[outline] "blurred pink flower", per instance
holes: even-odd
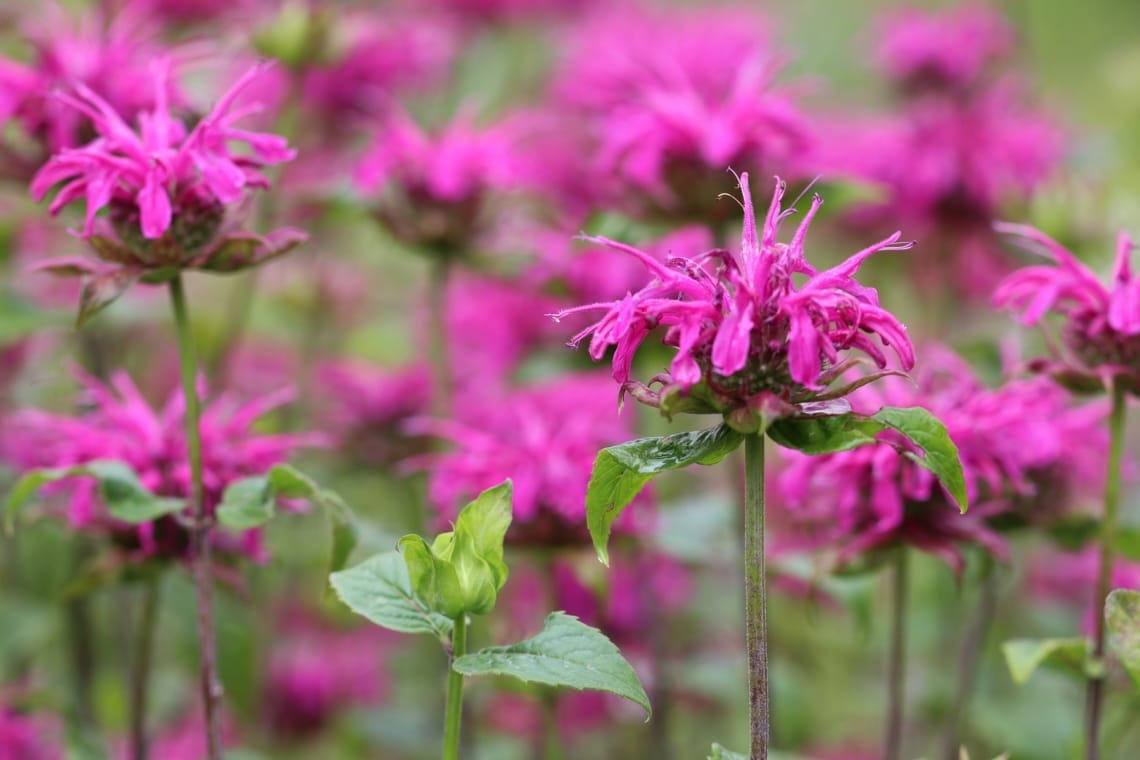
[[[586,238],[591,242],[609,246],[640,260],[654,277],[646,287],[617,301],[576,307],[562,312],[556,317],[597,309],[606,310],[602,319],[574,336],[574,344],[590,336],[589,356],[599,361],[613,345],[613,377],[641,401],[661,402],[630,378],[633,356],[643,340],[658,326],[666,327],[664,343],[677,349],[666,380],[666,391],[687,394],[700,383],[715,400],[712,410],[725,411],[775,403],[780,407],[807,400],[838,377],[849,364],[841,359],[840,352],[855,348],[869,355],[881,369],[888,359],[871,337],[894,350],[905,370],[914,366],[914,352],[903,325],[879,304],[876,291],[858,283],[853,277],[865,258],[879,251],[909,249],[910,243],[899,243],[899,232],[859,252],[837,267],[821,272],[806,262],[804,245],[807,229],[823,201],[817,195],[789,244],[777,242],[779,224],[791,212],[780,209],[785,187],[778,181],[761,235],[757,230],[746,173],[740,177],[744,212],[744,229],[740,251],[713,250],[691,258],[675,257],[664,264],[640,250],[602,238]],[[797,287],[795,276],[806,275]]]
[[[919,90],[928,88],[963,90],[978,84],[989,67],[1009,54],[1013,45],[1014,30],[997,11],[980,4],[967,4],[958,7],[935,11],[921,11],[911,8],[896,11],[881,19],[880,41],[877,55],[880,65],[897,84],[909,90]]]
[[[630,439],[629,423],[614,413],[612,384],[602,375],[594,373],[566,376],[514,389],[488,389],[483,393],[460,396],[454,420],[419,420],[409,427],[416,432],[433,434],[455,444],[452,451],[409,459],[407,467],[427,470],[429,495],[443,525],[455,519],[460,507],[486,489],[510,478],[514,483],[513,520],[507,541],[528,544],[575,544],[588,542],[585,521],[585,493],[594,459],[600,448]],[[640,509],[627,510],[618,521],[616,529],[633,532],[645,528],[649,497],[639,499]]]
[[[0,757],[4,760],[62,760],[64,756],[60,740],[61,728],[54,719],[35,713],[21,713],[0,704]]]
[[[201,716],[185,715],[176,722],[164,726],[151,741],[149,751],[151,757],[167,760],[202,760],[207,757],[206,734]],[[237,732],[232,720],[223,715],[222,724],[222,741],[224,748],[235,748],[239,743]],[[122,760],[133,760],[134,756],[126,742],[122,742],[113,756]]]
[[[332,627],[310,613],[292,609],[277,626],[262,699],[265,718],[274,738],[284,742],[315,736],[328,727],[338,712],[350,707],[376,705],[386,697],[388,687],[384,664],[387,637],[381,629],[372,626],[350,630],[343,630]]]
[[[322,428],[335,438],[344,452],[358,461],[378,466],[388,465],[422,448],[403,435],[402,428],[407,419],[426,413],[430,405],[431,389],[430,371],[424,366],[416,365],[393,369],[387,369],[352,360],[327,361],[317,369],[316,377],[321,393]]]
[[[34,409],[19,410],[8,417],[2,442],[4,459],[20,470],[78,465],[100,460],[117,460],[132,467],[143,485],[159,496],[186,498],[191,490],[183,421],[184,400],[180,391],[173,394],[162,408],[155,411],[124,372],[116,372],[107,386],[90,376],[81,376],[88,409],[74,418]],[[283,461],[295,448],[324,444],[324,437],[314,434],[258,434],[252,429],[256,420],[293,397],[287,389],[243,404],[225,394],[202,404],[201,429],[206,509],[212,514],[226,488],[232,481],[266,472],[273,465]],[[72,527],[107,534],[127,552],[145,559],[154,556],[182,558],[188,549],[187,533],[174,516],[135,526],[122,524],[106,515],[101,508],[96,481],[77,477],[47,488],[66,493],[67,521]],[[217,531],[212,534],[221,549],[242,552],[257,560],[265,559],[258,530],[236,536]]]
[[[486,128],[478,128],[471,114],[463,113],[433,133],[422,129],[404,111],[393,108],[386,115],[370,149],[359,161],[355,177],[357,188],[374,198],[372,210],[398,240],[440,256],[456,256],[468,251],[483,230],[485,204],[490,193],[511,189],[520,171],[513,145],[519,137],[514,122],[504,121]]]
[[[1125,232],[1118,234],[1113,269],[1107,286],[1072,253],[1040,231],[1024,225],[1001,224],[998,231],[1012,234],[1029,249],[1052,260],[1054,264],[1025,267],[1011,274],[994,292],[994,305],[1011,310],[1023,324],[1035,325],[1051,310],[1064,318],[1059,362],[1038,362],[1037,368],[1056,373],[1060,379],[1079,381],[1082,376],[1106,387],[1119,382],[1133,394],[1140,392],[1140,278],[1132,276],[1130,259],[1134,245]]]
[[[148,64],[153,58],[173,55],[154,40],[154,29],[138,7],[130,5],[109,17],[96,7],[78,18],[69,18],[57,4],[47,3],[22,29],[33,49],[33,60],[28,64],[0,57],[0,127],[14,119],[39,146],[43,157],[79,145],[91,127],[87,113],[72,108],[56,97],[56,91],[87,87],[125,119],[132,119],[142,111],[154,107],[156,89],[148,72]],[[163,99],[181,102],[182,98],[173,82],[166,81],[161,84]]]
[[[894,434],[882,434],[883,443],[820,457],[784,451],[786,465],[775,482],[782,503],[793,519],[813,530],[816,545],[839,548],[839,564],[879,549],[905,544],[936,555],[959,573],[965,564],[956,545],[971,542],[1000,557],[1006,556],[1006,544],[986,519],[1018,509],[1032,518],[1035,504],[1051,504],[1054,487],[1096,476],[1073,468],[1096,463],[1092,454],[1086,459],[1071,459],[1067,452],[1076,439],[1089,446],[1106,443],[1097,432],[1099,417],[1071,407],[1069,394],[1044,378],[1009,381],[994,390],[983,386],[967,364],[947,349],[934,348],[913,381],[889,376],[876,385],[859,389],[848,397],[856,411],[870,414],[887,405],[926,408],[943,421],[961,456],[971,506],[968,515],[960,515],[930,472],[911,461],[896,446],[907,446]]]
[[[740,9],[715,11],[703,7],[698,11],[659,13],[622,11],[604,14],[576,31],[557,91],[569,105],[590,113],[598,146],[594,170],[598,182],[616,183],[615,199],[673,219],[677,217],[716,226],[730,218],[731,208],[717,202],[727,168],[744,167],[762,174],[778,173],[796,180],[810,176],[810,155],[815,147],[811,129],[789,94],[774,85],[781,62],[771,53],[759,19]]]
[[[1030,590],[1039,598],[1076,606],[1084,609],[1083,627],[1086,633],[1092,633],[1095,629],[1095,619],[1097,612],[1095,604],[1095,591],[1099,574],[1100,552],[1094,546],[1076,553],[1052,551],[1036,554],[1030,562],[1027,579]],[[1140,563],[1117,559],[1114,565],[1110,581],[1110,588],[1120,588],[1140,590]]]

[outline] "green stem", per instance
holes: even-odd
[[[462,720],[463,676],[451,668],[450,664],[466,653],[467,623],[465,613],[454,620],[451,651],[449,659],[447,700],[443,760],[458,760],[460,745],[460,731]]]
[[[431,332],[429,339],[429,359],[432,376],[432,406],[435,415],[440,418],[450,417],[451,407],[451,371],[448,348],[447,321],[447,294],[451,273],[451,263],[449,257],[441,256],[431,261],[431,273],[429,285],[430,328]]]
[[[888,709],[884,749],[884,759],[889,760],[901,760],[902,754],[903,705],[905,690],[905,631],[908,573],[907,553],[905,547],[899,547],[893,573],[891,623],[887,680],[888,698]]]
[[[766,760],[768,754],[769,734],[769,710],[766,599],[766,578],[764,548],[764,439],[762,435],[750,435],[745,437],[745,478],[746,484],[744,526],[745,538],[744,556],[745,568],[746,635],[749,671],[749,704],[750,710],[751,760]]]
[[[544,742],[545,749],[543,756],[546,760],[562,760],[564,756],[563,751],[563,745],[558,723],[558,696],[555,691],[550,690],[542,695],[542,707]]]
[[[188,507],[189,511],[190,561],[197,601],[197,624],[200,654],[201,689],[203,698],[208,760],[222,760],[220,707],[223,690],[218,674],[211,573],[210,540],[211,519],[205,508],[200,425],[200,406],[196,386],[197,365],[181,274],[170,281],[169,286],[178,342],[185,409],[185,422],[188,456],[191,472],[191,491]]]
[[[947,732],[944,740],[943,753],[944,760],[959,760],[961,747],[965,744],[963,733],[969,704],[975,687],[981,655],[986,638],[996,613],[998,597],[998,574],[992,555],[985,553],[982,560],[983,564],[980,595],[975,614],[964,637],[959,657],[956,689],[947,724]]]
[[[1119,383],[1114,383],[1112,390],[1112,409],[1110,419],[1110,449],[1104,497],[1104,511],[1100,536],[1100,559],[1095,601],[1095,622],[1094,657],[1099,660],[1104,658],[1106,639],[1104,607],[1110,588],[1115,557],[1116,527],[1120,491],[1121,465],[1123,454],[1126,411],[1126,392]],[[1099,731],[1104,685],[1104,677],[1089,678],[1086,705],[1086,760],[1097,760],[1099,753]]]
[[[147,760],[149,753],[146,719],[149,691],[149,685],[153,654],[161,576],[157,571],[152,576],[146,579],[142,591],[142,606],[137,624],[137,637],[134,666],[131,673],[130,692],[130,704],[131,756],[132,760]]]

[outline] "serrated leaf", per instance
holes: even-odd
[[[1109,647],[1136,685],[1140,689],[1140,591],[1124,589],[1117,589],[1110,592],[1106,600],[1104,611]]]
[[[219,523],[224,527],[235,530],[246,530],[256,528],[270,521],[276,513],[275,506],[276,502],[274,490],[265,476],[258,476],[243,479],[233,482],[226,488],[216,512]]]
[[[884,407],[872,416],[873,419],[903,434],[923,450],[923,455],[911,458],[935,475],[964,514],[968,508],[968,497],[966,483],[958,449],[950,437],[944,424],[927,410],[920,407]]]
[[[648,697],[634,670],[611,641],[600,631],[563,612],[554,612],[547,617],[542,631],[534,637],[510,646],[489,648],[457,658],[452,665],[453,670],[464,675],[508,675],[523,681],[562,687],[609,692],[637,703],[647,711],[647,720],[651,713]]]
[[[133,524],[144,523],[181,510],[186,506],[186,500],[156,496],[143,486],[134,471],[124,463],[111,460],[99,460],[82,465],[35,470],[24,475],[15,485],[9,495],[5,509],[7,530],[11,530],[13,518],[20,508],[44,485],[66,478],[88,476],[98,479],[100,496],[112,517]]]
[[[311,478],[289,464],[276,464],[265,476],[275,497],[305,499],[322,509],[330,523],[331,541],[330,572],[335,572],[343,568],[356,545],[357,533],[355,516],[344,500],[334,491],[322,487]]]
[[[426,633],[445,640],[451,636],[452,620],[432,611],[413,593],[405,561],[399,552],[392,551],[375,556],[351,568],[334,573],[330,577],[331,584],[337,595],[346,606],[379,626],[402,633]]]
[[[1054,639],[1018,639],[1005,642],[1001,647],[1011,676],[1015,683],[1020,685],[1025,683],[1039,667],[1046,666],[1069,672],[1085,679],[1093,669],[1091,643],[1086,638],[1056,638]]]
[[[602,449],[596,457],[588,486],[586,499],[587,525],[600,561],[608,565],[607,546],[613,523],[642,489],[655,475],[694,464],[710,465],[718,462],[739,446],[743,439],[741,434],[722,424],[704,430],[640,439]]]
[[[881,425],[861,415],[849,414],[796,417],[783,418],[772,423],[767,432],[774,442],[781,446],[814,455],[826,454],[849,450],[875,442],[875,436],[884,429]]]

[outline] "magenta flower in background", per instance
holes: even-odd
[[[411,418],[428,413],[431,397],[430,371],[424,366],[416,365],[393,369],[385,369],[361,361],[337,360],[326,362],[316,370],[317,385],[322,389],[321,414],[324,423],[321,427],[336,439],[341,450],[355,460],[377,466],[389,465],[410,453],[422,448],[403,434],[403,426]]]
[[[117,460],[131,466],[144,486],[159,496],[187,498],[191,489],[183,420],[185,399],[176,391],[159,410],[152,407],[125,373],[117,372],[107,386],[92,377],[81,376],[88,411],[71,417],[33,409],[20,410],[8,416],[1,445],[4,460],[19,470],[78,465],[100,460]],[[225,394],[202,404],[201,429],[206,511],[212,514],[228,484],[245,477],[263,474],[297,448],[324,444],[324,437],[312,433],[262,434],[253,431],[255,421],[293,397],[287,389],[243,404]],[[135,526],[114,521],[102,509],[95,480],[75,477],[47,487],[64,497],[66,521],[74,528],[107,535],[129,555],[141,559],[154,557],[183,558],[188,550],[188,533],[174,516]],[[214,530],[211,535],[220,549],[244,553],[257,560],[265,559],[258,530],[233,535]]]
[[[761,233],[757,231],[747,174],[740,176],[744,213],[743,240],[739,251],[714,250],[689,258],[676,257],[664,264],[642,251],[602,238],[586,238],[591,242],[612,247],[640,260],[653,276],[649,284],[617,301],[580,306],[560,312],[557,317],[593,310],[605,310],[603,318],[574,336],[573,345],[590,336],[589,355],[599,361],[613,345],[613,378],[637,399],[668,413],[673,410],[759,413],[778,416],[795,413],[795,404],[816,400],[852,365],[840,355],[853,348],[866,354],[882,369],[888,358],[880,346],[892,348],[904,369],[912,368],[915,356],[904,326],[880,305],[876,291],[857,282],[853,277],[864,260],[878,251],[910,249],[911,243],[899,243],[899,232],[857,253],[835,268],[820,272],[806,261],[804,246],[807,229],[823,201],[817,196],[789,243],[777,242],[780,223],[790,212],[780,208],[786,186],[778,181]],[[677,349],[668,374],[654,379],[665,387],[660,394],[631,379],[632,358],[643,340],[657,327],[665,327],[664,343]],[[682,408],[678,403],[698,404]]]
[[[1084,611],[1083,626],[1086,633],[1092,633],[1095,628],[1096,606],[1095,591],[1100,568],[1100,554],[1094,547],[1077,552],[1048,551],[1036,554],[1030,562],[1027,581],[1029,589],[1035,596],[1041,599],[1077,607]],[[1140,590],[1140,563],[1117,559],[1113,566],[1109,587]]]
[[[613,415],[613,388],[606,377],[593,373],[567,376],[513,389],[484,388],[483,392],[460,395],[453,421],[420,419],[412,428],[414,432],[433,434],[454,444],[452,451],[409,459],[408,468],[428,470],[428,495],[439,514],[439,522],[445,525],[456,518],[459,508],[487,488],[510,478],[514,483],[513,518],[507,542],[548,545],[589,543],[585,522],[585,493],[597,449],[629,439],[629,422]],[[630,534],[646,527],[650,500],[642,497],[639,509],[626,510],[616,527]]]
[[[1035,504],[1055,515],[1054,490],[1068,483],[1073,495],[1081,493],[1080,481],[1092,477],[1087,468],[1098,454],[1103,460],[1105,439],[1097,430],[1103,410],[1092,416],[1085,410],[1072,410],[1068,394],[1043,377],[1010,381],[993,390],[982,385],[967,364],[947,349],[934,348],[914,380],[891,377],[848,396],[856,412],[873,413],[884,406],[922,406],[942,420],[962,459],[970,506],[969,515],[961,515],[930,472],[911,461],[898,446],[903,440],[893,433],[880,434],[881,444],[816,457],[782,450],[786,464],[777,479],[777,495],[792,519],[812,531],[817,547],[837,548],[839,565],[869,552],[905,544],[936,555],[959,573],[965,564],[957,546],[972,543],[999,557],[1006,557],[1006,544],[986,519],[1015,511],[1034,520]],[[1086,459],[1069,457],[1068,449],[1076,442],[1098,449]]]
[[[556,84],[557,95],[570,107],[587,112],[598,148],[593,173],[598,183],[609,183],[613,202],[622,203],[632,197],[649,204],[643,211],[718,226],[729,218],[733,207],[717,202],[725,171],[731,166],[748,166],[763,174],[777,173],[798,180],[811,177],[812,131],[790,94],[774,85],[781,63],[769,48],[760,20],[743,10],[701,11],[667,14],[626,11],[612,12],[582,26],[572,38],[562,81]]]
[[[20,712],[0,704],[0,758],[7,760],[62,760],[64,756],[60,740],[61,728],[56,720],[40,714]]]
[[[1036,229],[1024,225],[1001,224],[998,230],[1012,235],[1027,248],[1052,260],[1053,264],[1029,266],[1014,272],[998,287],[993,296],[995,305],[1011,310],[1023,324],[1034,325],[1052,311],[1063,318],[1060,345],[1055,345],[1056,359],[1036,361],[1031,367],[1052,374],[1063,383],[1082,390],[1121,383],[1132,394],[1140,393],[1140,278],[1134,277],[1130,261],[1134,243],[1124,231],[1118,235],[1113,267],[1108,284],[1102,283],[1095,273],[1062,245]]]
[[[164,760],[201,760],[207,756],[207,749],[203,719],[198,715],[187,714],[172,723],[166,725],[152,738],[149,750],[152,757]],[[237,731],[232,721],[227,718],[222,721],[222,743],[227,748],[235,748],[240,742]],[[129,744],[122,742],[112,756],[120,760],[133,760],[134,756]]]
[[[113,106],[87,87],[77,83],[74,92],[57,95],[61,101],[90,118],[99,137],[81,147],[62,150],[40,169],[31,185],[32,196],[40,201],[52,187],[62,184],[49,208],[53,215],[72,202],[83,199],[87,210],[81,236],[89,241],[101,262],[77,258],[50,260],[42,266],[62,274],[82,273],[96,278],[110,276],[126,280],[123,288],[149,271],[174,267],[197,267],[219,271],[234,271],[286,252],[305,238],[303,232],[282,228],[264,238],[232,229],[226,222],[226,209],[246,199],[248,189],[269,187],[260,167],[292,159],[294,153],[280,136],[243,130],[235,124],[257,106],[233,107],[243,88],[265,68],[257,65],[238,80],[191,129],[170,113],[165,94],[171,74],[169,61],[159,59],[150,68],[155,107],[138,113],[138,129],[132,129]],[[234,152],[232,143],[245,143],[251,153]],[[110,224],[96,217],[103,208],[108,208]]]
[[[388,636],[380,629],[373,627],[345,630],[334,628],[311,613],[297,609],[286,610],[275,630],[274,644],[270,656],[261,704],[266,722],[276,740],[289,741],[313,737],[328,727],[340,712],[352,707],[377,705],[387,696],[388,684],[384,666]]]
[[[389,110],[369,150],[360,160],[355,176],[357,187],[372,198],[372,211],[395,237],[405,243],[438,256],[456,256],[470,250],[485,227],[484,211],[488,197],[495,192],[511,189],[520,171],[513,145],[520,138],[514,123],[507,121],[485,128],[477,127],[471,114],[463,112],[451,122],[432,132],[422,129],[404,111],[394,108]]]
[[[979,83],[994,64],[999,62],[1012,52],[1015,31],[999,13],[980,4],[967,4],[959,7],[937,11],[901,10],[882,18],[877,56],[880,65],[897,85],[908,91],[935,90],[966,90]]]

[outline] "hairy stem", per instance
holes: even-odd
[[[956,688],[947,724],[947,731],[944,742],[943,755],[944,760],[959,760],[961,747],[964,743],[962,733],[968,707],[975,686],[982,649],[997,609],[998,579],[992,556],[986,553],[983,558],[983,573],[978,606],[966,632],[959,655]]]
[[[889,760],[902,760],[903,705],[905,688],[905,632],[907,589],[907,555],[905,547],[899,547],[893,573],[891,623],[887,680],[888,698],[888,710],[884,744],[884,759]]]
[[[150,681],[161,578],[160,573],[156,572],[146,579],[141,590],[142,606],[138,616],[136,628],[135,658],[130,678],[130,731],[132,760],[147,760],[149,753],[147,726],[147,712]]]
[[[463,684],[463,676],[451,668],[450,664],[466,653],[467,622],[465,613],[454,620],[451,654],[449,658],[448,681],[443,760],[458,760],[460,747],[460,731],[462,720]]]
[[[1104,509],[1100,538],[1100,558],[1095,600],[1095,624],[1094,657],[1101,660],[1105,655],[1106,635],[1104,613],[1105,601],[1110,590],[1115,556],[1116,526],[1120,491],[1121,463],[1123,454],[1126,411],[1126,391],[1118,384],[1114,384],[1112,390],[1112,409],[1110,419],[1110,449],[1104,497]],[[1103,701],[1104,677],[1089,679],[1086,704],[1086,760],[1096,760],[1099,756],[1099,730]]]
[[[745,437],[745,464],[746,484],[744,526],[745,540],[744,552],[745,576],[746,636],[749,668],[750,746],[750,760],[766,760],[768,754],[769,734],[769,710],[766,599],[766,578],[764,546],[764,437],[756,434]]]
[[[223,689],[217,670],[216,638],[213,606],[210,547],[211,518],[207,513],[204,495],[200,425],[200,407],[196,386],[197,366],[181,274],[169,284],[178,341],[183,392],[185,400],[185,419],[187,450],[191,473],[191,491],[188,508],[191,516],[189,529],[191,554],[190,560],[197,601],[197,624],[200,654],[201,685],[204,708],[208,760],[222,760],[220,709]]]

